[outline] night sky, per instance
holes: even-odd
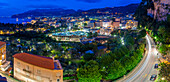
[[[21,13],[26,11],[29,10],[40,8],[56,8],[73,9],[77,10],[79,9],[86,10],[94,8],[100,8],[109,7],[122,6],[127,5],[133,3],[139,3],[142,1],[140,0],[0,0],[0,16],[9,16],[15,14]]]

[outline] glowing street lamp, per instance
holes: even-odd
[[[161,77],[161,80],[165,80],[164,76],[162,79]]]

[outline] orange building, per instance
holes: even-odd
[[[114,21],[113,24],[113,28],[117,29],[118,28],[119,28],[120,21]]]
[[[9,72],[11,71],[11,68],[10,68],[10,61],[6,61],[6,42],[2,42],[0,41],[0,69],[1,71],[8,71]],[[10,69],[10,70],[9,69]],[[9,70],[9,71],[8,70]]]
[[[25,53],[18,53],[13,56],[14,58],[14,78],[18,79],[22,81],[31,82],[63,82],[63,70],[61,65],[59,61],[60,60],[55,60],[51,58],[47,57],[41,56]]]

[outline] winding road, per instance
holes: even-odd
[[[133,72],[128,75],[121,80],[118,81],[120,82],[151,82],[150,79],[151,75],[153,74],[157,74],[158,72],[155,68],[154,70],[154,66],[157,62],[158,64],[158,57],[156,47],[154,42],[150,36],[148,35],[146,35],[147,44],[146,49],[147,49],[145,54],[146,56],[143,62],[142,60],[140,65],[139,63],[139,66],[136,67]]]

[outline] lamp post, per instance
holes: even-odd
[[[164,76],[163,78],[162,76],[161,80],[165,80]]]

